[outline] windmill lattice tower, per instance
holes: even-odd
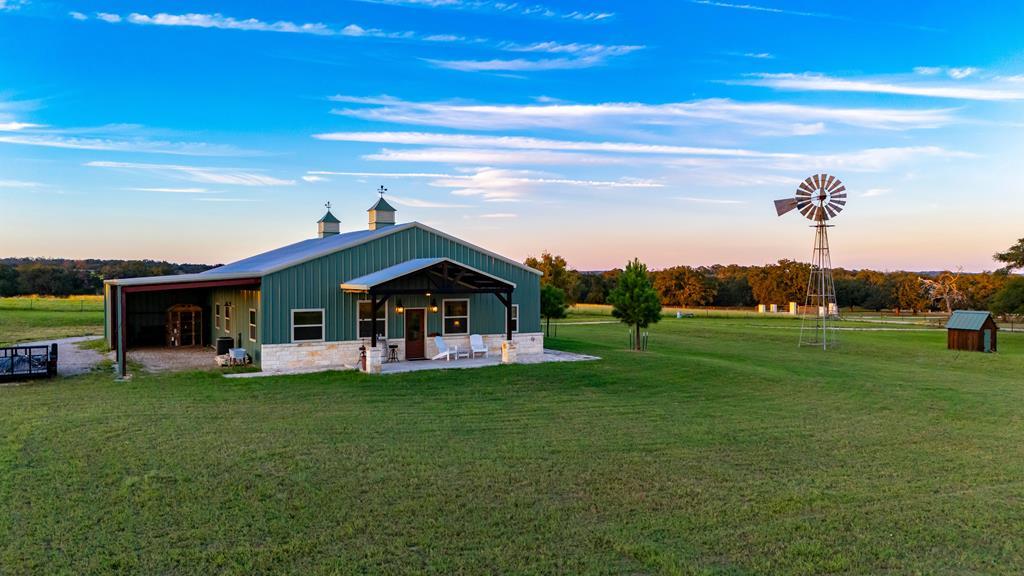
[[[794,197],[775,201],[777,213],[780,217],[796,209],[815,224],[815,240],[801,329],[800,345],[818,347],[827,350],[836,346],[837,341],[834,323],[840,318],[833,277],[828,236],[829,221],[835,218],[845,207],[847,200],[846,188],[839,179],[827,174],[816,174],[800,182]]]

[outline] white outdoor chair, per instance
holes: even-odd
[[[482,354],[485,359],[488,355],[488,350],[481,335],[477,334],[472,334],[470,337],[470,341],[471,357],[476,357],[477,354]]]
[[[435,336],[435,343],[439,353],[433,357],[432,360],[438,360],[443,358],[447,361],[451,360],[452,356],[456,355],[456,350],[448,346],[441,336]]]

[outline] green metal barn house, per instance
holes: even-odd
[[[482,347],[513,362],[517,354],[543,354],[538,286],[541,272],[417,222],[395,224],[396,210],[382,197],[370,208],[368,229],[340,233],[340,222],[328,211],[317,223],[318,236],[197,274],[110,280],[105,283],[105,333],[109,346],[116,351],[119,374],[127,374],[127,357],[136,349],[189,347],[215,358],[209,347],[220,346],[218,353],[240,354],[269,372],[352,366],[379,372],[381,362],[429,359]]]

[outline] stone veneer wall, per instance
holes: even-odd
[[[279,344],[264,344],[261,348],[261,370],[271,372],[283,372],[315,368],[354,367],[358,364],[360,346],[369,345],[368,340],[354,340],[352,341]],[[518,355],[543,354],[543,333],[513,334],[513,340],[517,345]],[[482,335],[490,354],[501,356],[501,344],[505,338],[504,334]],[[448,336],[442,337],[449,346],[457,345],[461,351],[469,349],[469,335],[465,336]],[[427,337],[424,353],[428,359],[437,354],[437,348],[433,337]],[[390,339],[389,344],[398,344],[398,358],[404,360],[405,344],[403,339]]]

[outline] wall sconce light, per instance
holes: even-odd
[[[396,308],[395,309],[397,314],[403,314],[405,310],[401,299],[398,299],[396,304]]]
[[[430,310],[433,314],[438,312],[438,306],[436,300],[437,299],[432,299],[430,305]]]

